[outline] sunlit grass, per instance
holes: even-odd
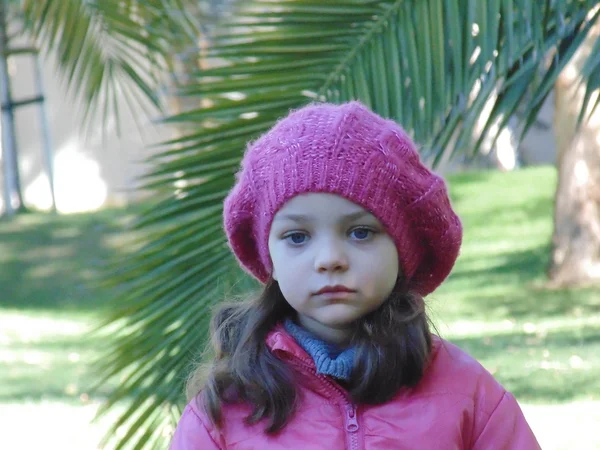
[[[93,375],[88,371],[88,365],[97,354],[100,347],[99,343],[87,335],[93,323],[92,317],[85,318],[75,317],[67,318],[49,314],[41,316],[11,310],[2,312],[0,319],[0,366],[2,370],[0,376],[0,402],[61,400],[71,403],[86,403],[90,399],[87,390],[93,379]]]

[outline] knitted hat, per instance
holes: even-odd
[[[391,120],[386,120],[355,101],[339,105],[323,103],[310,105],[292,112],[247,148],[235,184],[224,203],[224,226],[231,247],[243,268],[263,283],[269,279],[272,269],[268,246],[268,237],[274,215],[287,201],[299,194],[317,192],[337,194],[363,207],[379,219],[397,246],[400,266],[409,288],[424,296],[432,292],[449,274],[458,255],[462,237],[461,222],[451,207],[444,181],[425,167],[420,160],[414,144],[401,127]]]

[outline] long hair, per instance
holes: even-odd
[[[271,280],[260,295],[243,302],[224,304],[215,312],[211,324],[211,341],[214,361],[207,367],[199,366],[188,379],[187,396],[191,400],[202,390],[203,406],[211,420],[218,426],[222,420],[221,407],[227,403],[247,403],[252,409],[246,420],[250,425],[266,419],[266,433],[273,433],[283,428],[294,413],[298,398],[293,369],[285,362],[274,356],[266,346],[265,339],[274,326],[286,319],[294,317],[295,312],[283,296],[276,281]],[[355,321],[350,344],[356,348],[352,380],[349,385],[349,394],[353,402],[363,404],[379,404],[387,402],[403,388],[415,386],[421,379],[431,351],[431,337],[423,297],[407,291],[400,280],[386,300],[379,308]]]

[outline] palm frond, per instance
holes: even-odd
[[[180,13],[184,5],[181,0],[151,0],[141,1],[104,0],[99,2],[93,1],[69,0],[59,1],[21,0],[19,13],[24,25],[24,30],[34,37],[45,53],[55,55],[58,69],[62,75],[65,86],[72,96],[80,100],[83,107],[82,124],[89,124],[96,118],[102,118],[105,125],[109,116],[115,116],[117,125],[123,113],[119,108],[120,100],[124,100],[131,116],[136,119],[140,110],[148,112],[148,119],[161,110],[161,88],[166,82],[165,76],[171,63],[169,59],[175,49],[175,45],[186,41],[187,16]]]
[[[580,123],[585,119],[589,119],[596,111],[600,103],[600,36],[598,36],[587,59],[586,60],[582,69],[582,80],[585,84],[586,89],[581,110],[580,116],[577,121]],[[593,101],[595,102],[593,104],[589,103]]]

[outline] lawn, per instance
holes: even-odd
[[[545,274],[552,228],[552,200],[556,177],[554,168],[542,167],[511,173],[481,172],[456,175],[449,179],[453,201],[464,222],[465,238],[462,253],[450,279],[428,299],[430,313],[439,333],[476,356],[519,400],[544,449],[600,449],[600,312],[600,288],[555,290],[545,287]],[[124,210],[108,210],[93,214],[62,216],[31,214],[0,222],[0,412],[2,427],[0,448],[28,449],[32,448],[89,450],[98,448],[99,439],[111,416],[96,424],[89,423],[103,397],[101,391],[95,398],[87,391],[95,375],[86,369],[104,343],[89,338],[88,332],[102,312],[111,293],[96,286],[104,261],[119,256],[129,236],[122,229],[132,215]]]

